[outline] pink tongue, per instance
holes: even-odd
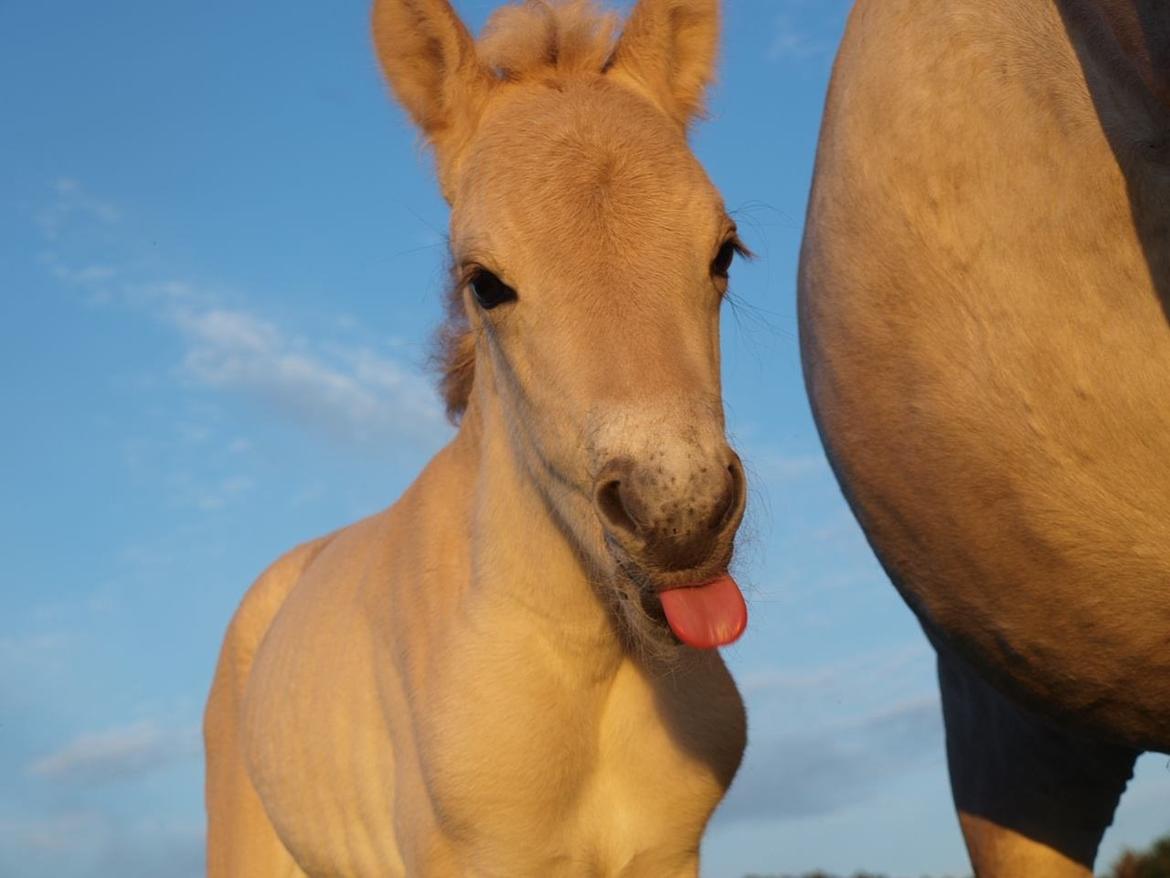
[[[698,586],[670,589],[660,593],[661,602],[671,629],[682,642],[695,648],[709,649],[733,643],[743,632],[747,623],[747,608],[737,584],[730,575],[724,574],[709,582]]]

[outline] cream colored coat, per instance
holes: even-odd
[[[206,713],[209,874],[215,878],[443,876],[696,876],[701,833],[737,769],[746,739],[743,705],[719,655],[681,647],[663,626],[654,588],[726,569],[742,507],[742,470],[725,443],[719,391],[718,309],[725,278],[713,268],[735,233],[713,188],[685,146],[684,128],[711,73],[716,20],[714,2],[641,0],[614,55],[603,25],[583,3],[553,10],[540,4],[500,17],[478,52],[445,0],[381,0],[374,15],[379,49],[392,86],[432,142],[452,212],[452,248],[458,274],[447,387],[451,408],[464,411],[458,434],[392,508],[283,556],[250,589],[228,630]],[[677,570],[616,534],[598,507],[598,478],[616,461],[638,477],[640,510],[671,507],[677,540],[693,529],[707,551],[698,566]],[[487,267],[517,292],[518,299],[489,309],[475,303]],[[702,510],[720,508],[734,496],[717,533],[697,533]]]

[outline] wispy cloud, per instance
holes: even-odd
[[[829,45],[813,36],[786,16],[780,16],[774,25],[774,36],[768,50],[768,60],[799,60],[827,53],[830,49]]]
[[[57,750],[34,761],[29,767],[30,774],[53,781],[85,785],[92,785],[140,777],[197,755],[201,751],[198,727],[165,728],[152,721],[143,721],[126,726],[93,733],[84,733]]]
[[[194,479],[188,476],[176,476],[176,494],[179,505],[191,506],[204,511],[213,511],[222,509],[242,499],[255,488],[255,480],[249,476],[235,475],[209,481]]]
[[[276,325],[245,311],[215,307],[202,309],[186,306],[175,309],[170,318],[187,342],[182,367],[186,376],[205,386],[249,395],[294,422],[344,441],[365,445],[405,438],[424,442],[443,435],[447,429],[430,383],[405,367],[368,349],[330,351],[306,339],[282,332]]]
[[[205,855],[205,833],[202,825],[144,817],[126,826],[119,826],[106,839],[100,850],[94,875],[128,878],[200,878],[206,874]]]
[[[854,654],[836,661],[809,668],[759,668],[742,674],[738,679],[739,687],[751,696],[778,695],[787,698],[798,692],[812,690],[823,692],[849,687],[869,691],[886,681],[899,678],[909,666],[929,658],[931,650],[926,641],[917,641],[878,651]]]
[[[225,305],[217,284],[164,276],[130,253],[134,244],[124,239],[111,246],[108,227],[121,221],[122,210],[94,197],[73,179],[56,182],[51,201],[36,217],[45,245],[41,260],[53,278],[87,292],[90,303],[119,306],[150,316],[159,325],[174,332],[183,346],[176,373],[191,384],[249,398],[267,410],[307,430],[339,442],[374,449],[404,442],[433,447],[450,434],[430,379],[413,368],[348,338],[295,333],[252,308]],[[95,259],[94,237],[101,237],[100,259]],[[337,331],[344,331],[344,321],[325,321]]]
[[[17,692],[28,692],[37,685],[34,681],[39,681],[62,672],[71,666],[70,650],[77,637],[59,630],[30,630],[0,634],[0,697],[11,702]],[[35,621],[38,628],[46,621],[58,627],[59,618],[40,618]]]
[[[0,817],[0,850],[60,851],[76,847],[104,829],[104,822],[99,814],[86,811],[70,811],[57,814],[34,817]]]
[[[202,824],[149,817],[127,820],[100,811],[75,809],[33,817],[0,815],[0,873],[7,878],[41,878],[46,875],[116,876],[120,878],[196,878],[204,874],[205,833]]]
[[[50,656],[62,653],[71,643],[70,635],[59,632],[31,633],[15,635],[0,635],[0,664],[6,665],[20,661],[42,661]]]
[[[69,223],[80,219],[107,225],[117,223],[121,218],[121,211],[113,204],[96,198],[85,192],[79,182],[73,179],[62,177],[53,182],[53,189],[55,197],[36,214],[36,223],[44,237],[51,241],[57,240],[65,226]]]
[[[750,466],[753,474],[775,483],[785,483],[808,478],[831,477],[831,471],[823,454],[819,452],[804,454],[788,454],[765,449],[750,458]]]
[[[716,816],[717,822],[728,823],[741,820],[792,819],[833,813],[865,799],[912,768],[942,760],[943,738],[940,708],[936,697],[924,697],[910,700],[852,722],[754,741],[730,794]]]
[[[768,47],[767,56],[770,61],[804,61],[815,58],[829,58],[838,44],[841,30],[851,4],[848,0],[782,0],[777,4],[781,10],[773,20],[773,37]]]

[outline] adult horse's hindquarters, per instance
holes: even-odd
[[[1156,0],[1059,0],[1055,2],[862,0],[853,12],[830,87],[801,262],[800,315],[807,386],[832,465],[880,560],[938,648],[953,788],[979,875],[1085,875],[1139,749],[1170,749],[1170,91],[1170,7]]]

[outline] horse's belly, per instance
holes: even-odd
[[[989,672],[1035,704],[1151,748],[1170,749],[1170,407],[1170,343],[1143,363],[1117,339],[1111,347],[1098,335],[1052,338],[1037,324],[1027,342],[988,330],[990,322],[937,334],[928,341],[907,328],[897,339],[865,329],[890,317],[865,313],[865,302],[842,303],[848,296],[865,297],[866,290],[841,286],[828,297],[842,307],[836,316],[806,328],[805,360],[811,400],[833,468],[876,553],[908,601],[930,627],[961,646]],[[906,265],[900,293],[931,296],[928,286],[916,288],[915,265]]]
[[[878,557],[900,591],[930,630],[960,647],[991,676],[1040,709],[1086,724],[1147,749],[1170,750],[1170,507],[1160,518],[1113,490],[1106,472],[1089,474],[1074,454],[1050,457],[1041,447],[1000,441],[994,431],[957,423],[942,413],[874,407],[869,400],[836,399],[831,414],[816,402],[826,447],[843,488]],[[1170,481],[1160,465],[1149,470],[1146,487],[1159,487],[1170,499]],[[1026,425],[1027,413],[1000,409],[999,417]]]
[[[1157,284],[1158,259],[1132,213],[1125,180],[1101,131],[1056,119],[1024,92],[995,92],[995,75],[972,76],[980,57],[967,38],[954,41],[953,61],[929,47],[909,48],[871,31],[838,68],[835,89],[850,96],[847,108],[830,99],[802,260],[801,297],[802,349],[810,398],[835,471],[876,552],[909,603],[934,633],[956,643],[992,677],[1040,708],[1149,748],[1170,749],[1170,331]],[[1146,218],[1155,227],[1170,216],[1169,191]],[[849,81],[863,69],[872,78],[864,88]],[[889,58],[867,59],[867,51],[888,51]]]

